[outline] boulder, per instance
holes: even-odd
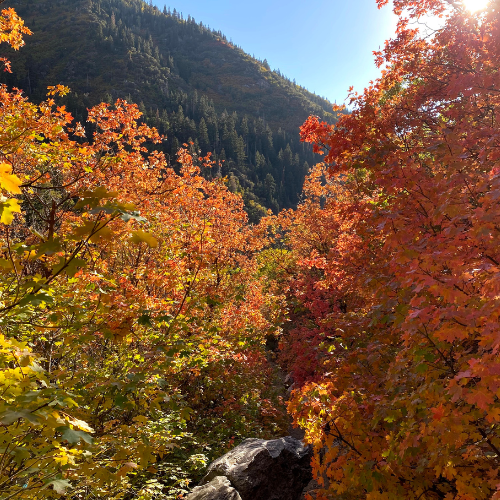
[[[232,487],[229,481],[226,477],[218,476],[206,484],[194,488],[186,498],[186,500],[241,500],[241,498],[237,491]]]
[[[310,462],[312,454],[312,450],[300,441],[291,437],[285,437],[277,440],[248,439],[228,453],[211,464],[201,484],[209,484],[217,477],[224,476],[229,480],[232,486],[239,494],[242,500],[298,500],[304,488],[312,478]],[[188,500],[196,500],[189,495]],[[209,497],[214,499],[220,497]]]

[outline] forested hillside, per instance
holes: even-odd
[[[222,33],[214,32],[189,16],[185,20],[175,11],[160,11],[141,0],[8,0],[4,5],[13,5],[34,33],[27,41],[27,50],[8,54],[13,64],[13,75],[3,75],[3,81],[22,88],[29,97],[37,101],[43,100],[47,86],[57,83],[69,86],[73,92],[64,100],[68,108],[78,120],[85,120],[86,109],[104,100],[108,102],[121,98],[138,104],[149,124],[167,137],[161,148],[173,162],[179,145],[193,141],[193,151],[214,152],[213,159],[223,163],[214,175],[228,176],[231,189],[244,193],[247,209],[255,220],[265,212],[262,207],[270,208],[277,213],[280,208],[296,206],[305,175],[312,164],[317,160],[310,147],[299,141],[299,127],[309,115],[313,114],[330,122],[334,119],[331,104],[292,82],[228,42]]]

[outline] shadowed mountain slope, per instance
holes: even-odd
[[[310,147],[299,141],[299,127],[309,115],[314,114],[329,122],[335,121],[330,103],[297,85],[227,41],[222,33],[213,31],[190,17],[183,19],[177,11],[160,10],[140,0],[8,0],[2,5],[14,7],[34,33],[20,52],[7,51],[13,63],[13,75],[3,74],[0,81],[22,88],[33,100],[42,100],[48,85],[61,84],[69,86],[73,90],[64,103],[77,119],[84,120],[87,108],[103,100],[110,102],[122,98],[139,104],[149,124],[156,126],[167,138],[163,146],[164,152],[173,159],[180,144],[193,141],[193,150],[210,151],[223,163],[219,171],[211,174],[227,176],[230,187],[243,193],[251,218],[258,218],[266,207],[275,210],[296,206],[305,174],[312,163],[318,161]]]

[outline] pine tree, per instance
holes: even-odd
[[[208,129],[204,118],[202,117],[199,124],[198,129],[198,136],[200,143],[200,144],[203,149],[207,149],[209,146],[209,142]]]

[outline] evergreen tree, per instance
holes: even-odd
[[[198,136],[200,144],[203,149],[207,149],[209,146],[209,142],[208,129],[204,118],[202,117],[199,124],[198,131]]]

